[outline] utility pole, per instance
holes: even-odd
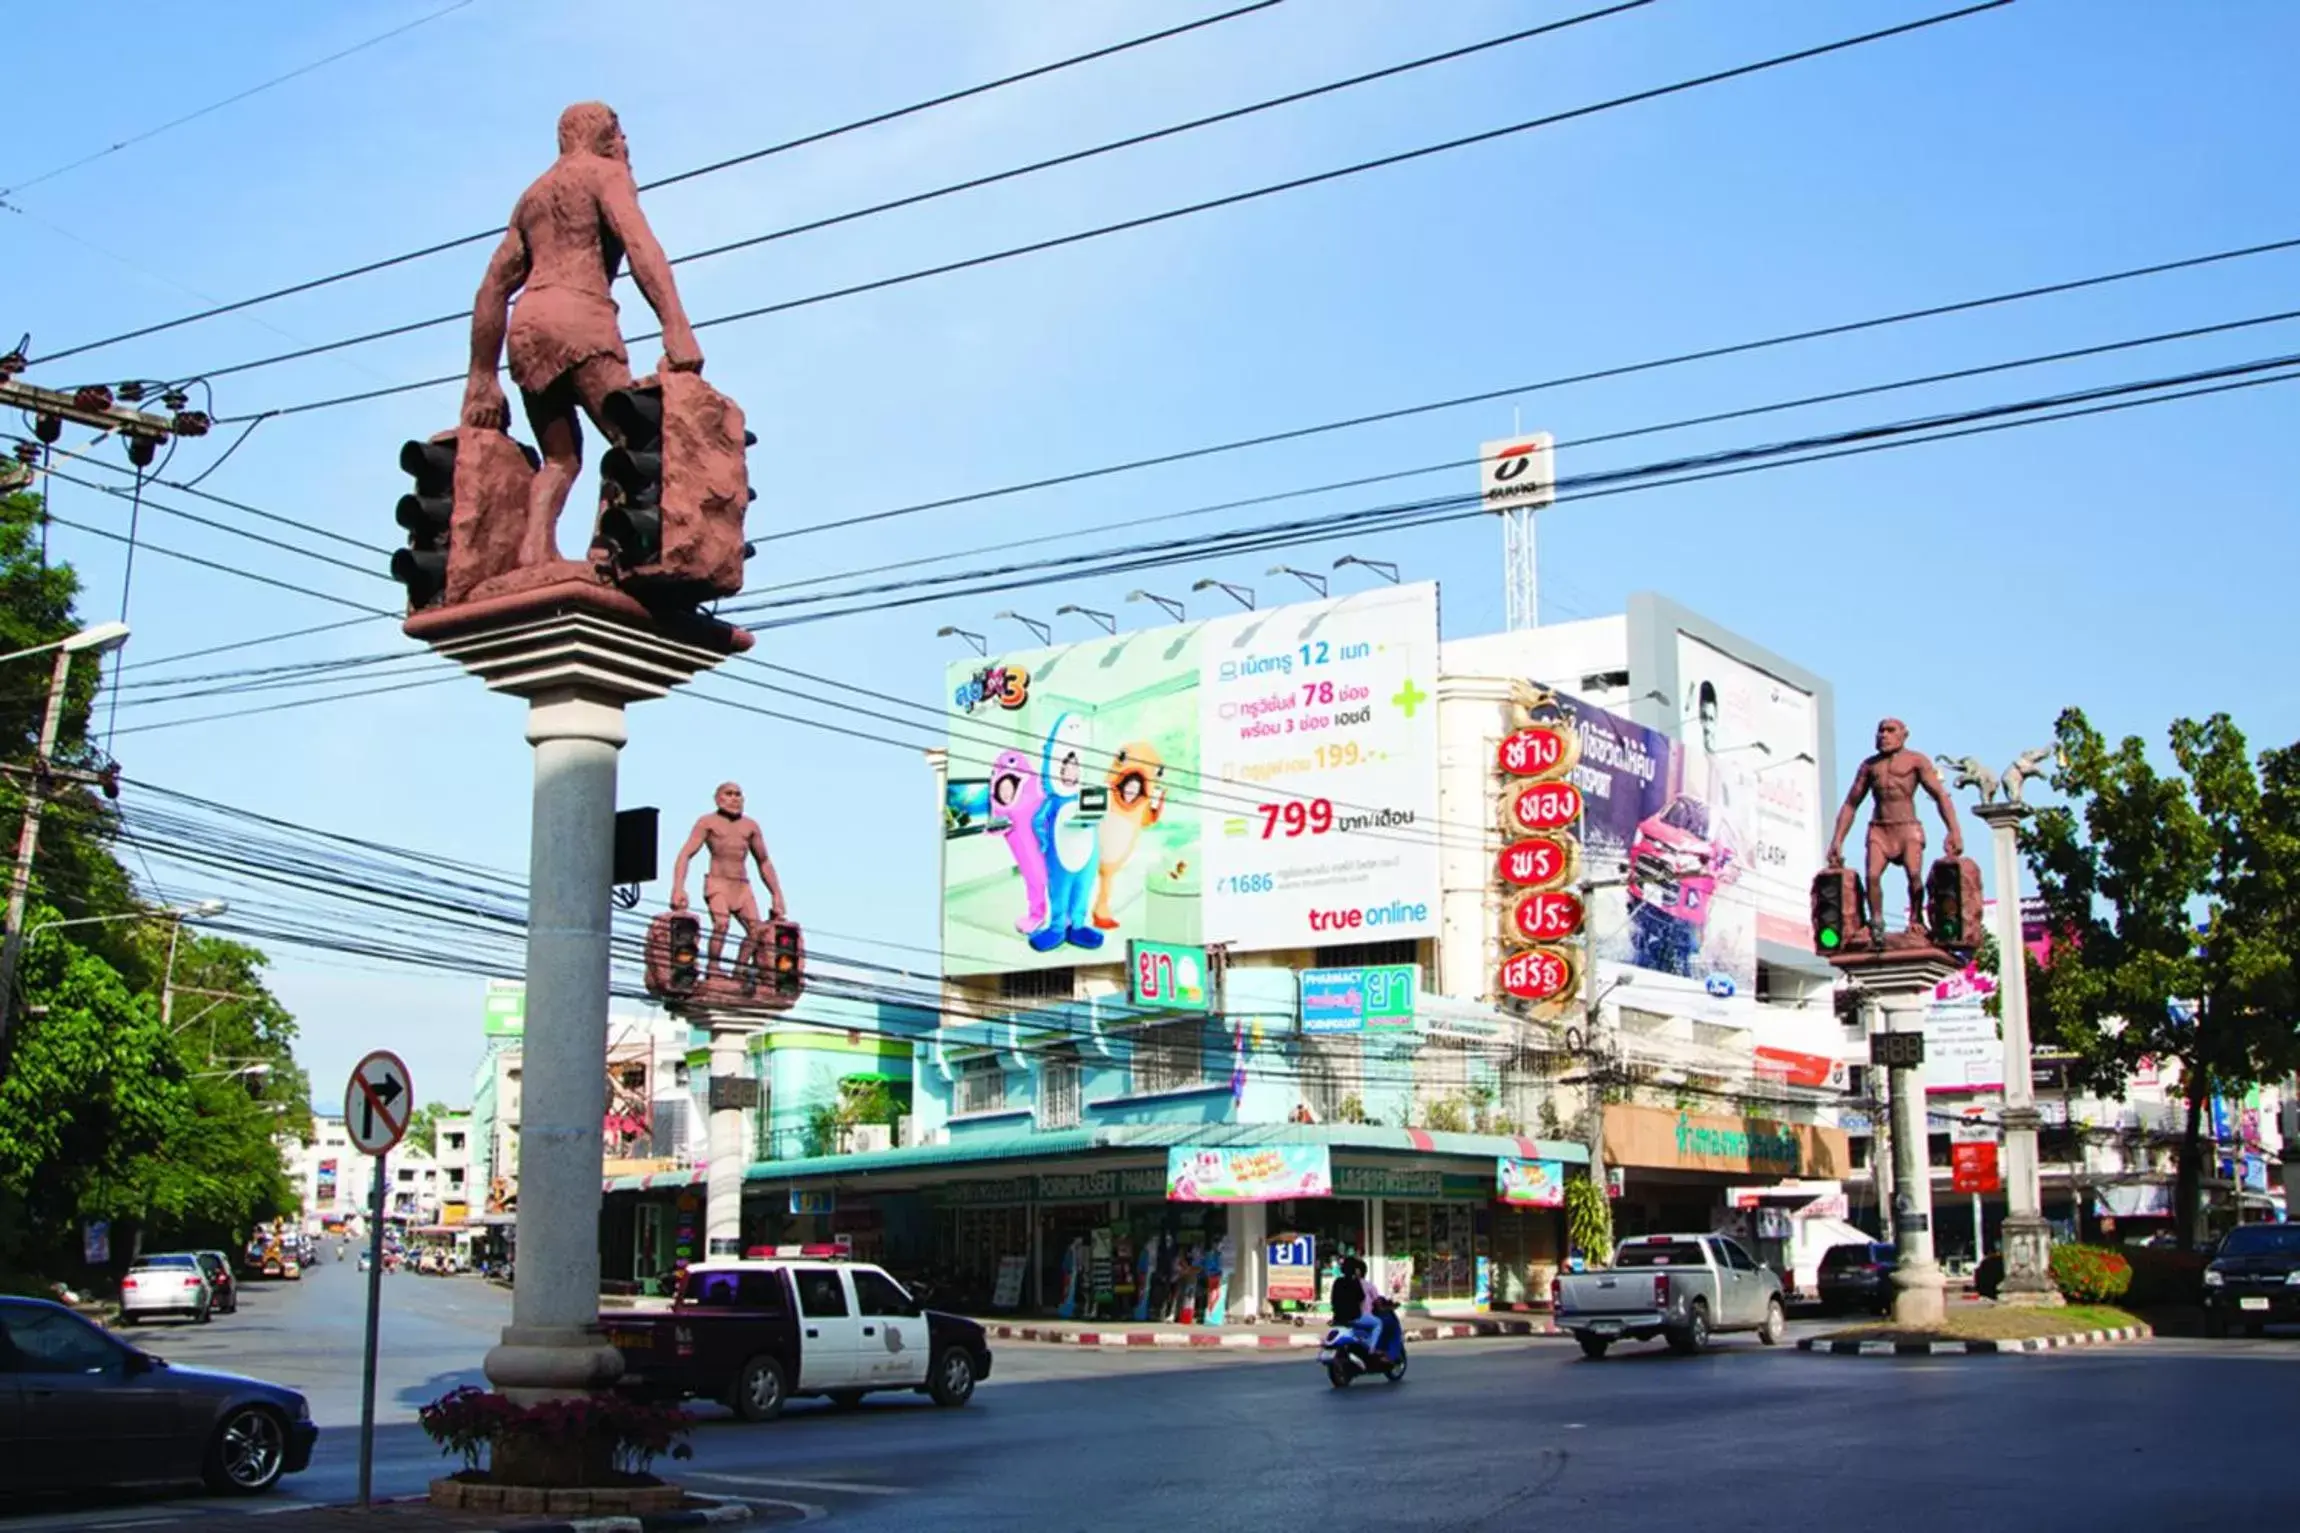
[[[33,767],[26,784],[24,808],[6,908],[4,941],[0,941],[0,1048],[4,1048],[12,1020],[14,980],[21,953],[32,868],[50,777],[50,760],[59,734],[72,658],[82,650],[100,655],[123,644],[131,633],[126,623],[106,623],[85,629],[65,639],[3,658],[15,658],[53,648],[56,654]]]
[[[160,444],[172,437],[186,438],[206,435],[212,424],[206,414],[188,409],[188,397],[172,387],[160,396],[169,413],[162,414],[135,408],[144,395],[141,385],[123,384],[117,397],[113,387],[96,383],[65,392],[18,381],[15,375],[25,363],[20,353],[0,356],[0,406],[18,409],[33,419],[35,437],[51,445],[60,438],[65,421],[121,436],[132,464],[141,469],[154,461]]]
[[[1871,1170],[1877,1204],[1880,1239],[1890,1241],[1893,1233],[1894,1179],[1893,1170],[1890,1071],[1871,1064],[1866,1073],[1872,1106]],[[1864,996],[1859,998],[1864,1035],[1872,1037],[1882,1030],[1882,1009]]]

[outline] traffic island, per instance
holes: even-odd
[[[541,1514],[479,1509],[451,1509],[417,1497],[378,1501],[366,1510],[356,1506],[269,1506],[253,1512],[219,1512],[199,1518],[200,1533],[669,1533],[736,1523],[769,1524],[805,1521],[807,1510],[795,1503],[771,1502],[754,1503],[693,1496],[675,1510],[642,1514],[579,1513],[556,1510]]]
[[[1822,1355],[1869,1357],[2014,1354],[2149,1339],[2153,1328],[2127,1312],[2107,1305],[2073,1305],[2053,1310],[1982,1304],[1950,1311],[1938,1325],[1912,1329],[1887,1322],[1852,1327],[1797,1342],[1800,1351]]]

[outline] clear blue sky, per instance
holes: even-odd
[[[777,546],[776,529],[1226,437],[2300,233],[2290,81],[2300,10],[2274,1],[2029,0],[1930,32],[1304,192],[702,335],[711,379],[750,410],[762,583],[1458,457],[1513,427],[1507,402]],[[1658,588],[1835,680],[1844,762],[1881,711],[1909,718],[1919,748],[2008,759],[2073,702],[2115,733],[2227,708],[2262,745],[2300,736],[2300,703],[2268,575],[2294,564],[2293,393],[2277,388],[1555,510],[1541,529],[1545,616],[1614,612],[1631,589]],[[477,4],[22,192],[0,219],[0,321],[47,350],[496,223],[550,156],[558,108],[596,96],[620,110],[644,180],[1220,7],[940,0],[848,6]],[[1923,4],[1667,0],[1623,17],[1073,169],[681,269],[690,312],[706,316],[1038,238],[1596,100],[1928,13]],[[650,218],[676,253],[1571,14],[1567,3],[1293,0],[1273,11],[958,107],[653,194]],[[128,773],[301,821],[525,868],[529,775],[517,704],[462,684],[264,717],[120,736]],[[622,794],[681,825],[729,775],[751,790],[797,912],[815,930],[932,947],[935,807],[917,754],[672,699],[636,711]],[[439,8],[442,0],[29,11],[17,17],[4,187]],[[1522,421],[1564,438],[2290,307],[2300,256],[2280,255],[2093,293],[1521,399]],[[440,390],[268,423],[205,487],[388,545],[399,442],[451,423],[455,393]],[[397,1045],[429,1097],[464,1098],[477,1042],[480,984],[280,952],[277,973],[323,1099],[364,1047]],[[469,304],[484,246],[36,371],[34,381],[187,373]],[[2300,350],[2288,325],[1564,454],[1567,473]],[[763,656],[932,705],[948,650],[938,625],[986,629],[1005,598],[922,606],[768,636]],[[148,556],[135,567],[132,658],[147,659],[341,616],[324,604]],[[218,409],[234,414],[458,369],[459,326],[224,381]],[[1473,522],[1347,546],[1442,582],[1449,635],[1499,626],[1498,531]],[[151,541],[386,605],[394,588],[147,514]],[[1214,575],[1274,590],[1268,554],[1012,597],[1037,616]],[[407,647],[380,623],[217,661],[218,667]],[[59,532],[90,584],[90,616],[114,615],[119,547]],[[124,531],[121,504],[61,485],[57,513]],[[171,478],[213,462],[220,438],[185,448]],[[1464,470],[1402,486],[1401,496],[1464,489]],[[1341,510],[1390,497],[1360,490],[1312,503]]]

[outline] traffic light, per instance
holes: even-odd
[[[692,915],[678,915],[673,918],[669,928],[668,989],[675,994],[689,994],[701,983],[701,921]]]
[[[788,919],[771,922],[769,937],[769,963],[766,981],[770,994],[776,999],[786,1003],[795,1002],[803,987],[803,943],[799,927]]]
[[[1927,924],[1935,944],[1950,950],[1968,951],[1979,947],[1985,929],[1983,917],[1981,879],[1977,864],[1967,857],[1942,858],[1935,861],[1927,877]]]
[[[611,392],[602,403],[603,415],[621,440],[602,457],[601,475],[612,494],[600,520],[600,537],[613,550],[618,566],[629,568],[657,563],[662,550],[663,396],[659,386],[646,388],[632,387]]]
[[[453,514],[457,440],[452,434],[426,441],[408,441],[400,451],[401,469],[415,480],[415,489],[399,499],[396,519],[409,535],[409,546],[392,554],[391,574],[407,588],[410,611],[421,610],[435,605],[444,598],[447,576],[449,532]]]
[[[1815,949],[1824,956],[1832,956],[1853,946],[1867,934],[1862,882],[1850,868],[1832,868],[1816,873],[1811,886],[1811,915]]]

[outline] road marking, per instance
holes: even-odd
[[[778,1477],[763,1477],[697,1472],[689,1477],[731,1484],[876,1496],[898,1496],[910,1493],[906,1488],[860,1482]]]

